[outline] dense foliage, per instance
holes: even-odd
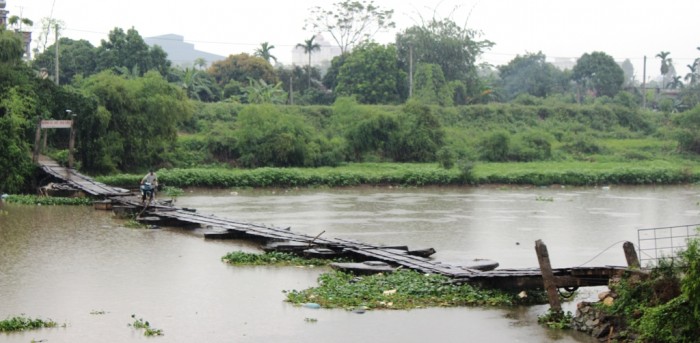
[[[617,294],[617,298],[611,307],[600,307],[606,312],[618,316],[631,341],[652,342],[695,342],[700,332],[700,257],[700,247],[697,240],[690,240],[686,249],[673,259],[660,260],[659,265],[653,269],[649,278],[641,278],[634,276],[624,279],[618,284],[613,286],[612,290]]]
[[[694,131],[697,75],[689,74],[689,87],[674,98],[670,95],[620,91],[625,72],[604,52],[585,53],[570,72],[556,70],[541,53],[524,55],[497,69],[476,65],[477,57],[492,45],[475,30],[457,25],[449,18],[432,18],[399,33],[394,44],[362,43],[334,60],[325,75],[318,67],[271,67],[270,44],[264,44],[257,55],[239,54],[208,64],[197,60],[193,66],[172,68],[160,48],[147,46],[136,30],[115,29],[95,48],[87,42],[61,39],[60,55],[71,60],[61,64],[61,87],[37,72],[39,67],[51,67],[50,47],[28,65],[22,61],[16,33],[3,30],[0,42],[3,47],[0,62],[0,143],[7,148],[0,155],[4,166],[0,188],[16,193],[32,173],[29,156],[38,119],[75,119],[77,129],[76,166],[87,173],[141,172],[149,168],[187,168],[205,166],[227,166],[253,168],[341,166],[348,163],[387,162],[438,162],[449,176],[400,177],[399,184],[434,184],[436,179],[449,179],[448,183],[483,182],[595,184],[608,181],[629,183],[682,182],[694,179],[692,169],[698,149]],[[478,162],[632,162],[673,160],[676,168],[631,168],[627,171],[603,175],[557,168],[544,174],[536,171],[479,176]],[[48,133],[48,153],[65,162],[68,132],[57,130]],[[274,184],[313,184],[317,181],[278,181]],[[330,184],[356,184],[354,176],[347,180]],[[643,96],[651,109],[639,107]],[[392,13],[377,9],[376,14],[387,17]],[[679,114],[673,112],[683,108],[691,110]],[[373,9],[346,7],[352,11]],[[341,6],[356,6],[351,1]],[[266,181],[246,184],[271,184]]]
[[[141,78],[130,78],[116,75],[111,72],[103,72],[86,79],[81,85],[83,89],[96,97],[99,107],[93,112],[83,113],[79,120],[83,167],[94,172],[113,172],[117,170],[133,171],[161,164],[165,153],[177,139],[177,124],[188,119],[192,112],[192,107],[182,90],[170,84],[155,72],[149,72]]]

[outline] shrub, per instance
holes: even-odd
[[[497,131],[489,134],[480,141],[480,153],[481,159],[492,162],[502,162],[507,160],[510,147],[510,137],[508,133],[504,131]]]
[[[588,154],[593,154],[601,152],[601,148],[592,136],[585,134],[581,135],[575,135],[570,143],[565,144],[561,147],[566,151],[571,153]]]
[[[551,146],[552,136],[544,132],[536,131],[530,131],[515,137],[513,145],[509,152],[509,159],[517,161],[530,161],[547,160],[552,157]]]
[[[447,147],[441,147],[436,154],[437,160],[441,167],[445,169],[450,169],[454,167],[455,163],[455,153],[451,148]]]

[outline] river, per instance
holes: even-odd
[[[108,212],[86,207],[46,206],[23,206],[5,203],[0,209],[0,319],[22,314],[57,321],[61,327],[0,335],[1,342],[26,342],[44,340],[51,342],[129,342],[149,339],[130,326],[132,313],[166,334],[157,340],[165,342],[422,342],[429,340],[444,342],[482,341],[487,342],[594,342],[591,338],[574,332],[546,330],[536,323],[537,315],[546,311],[547,306],[506,309],[461,308],[434,308],[405,311],[369,311],[361,315],[344,310],[310,309],[284,303],[284,290],[311,288],[324,268],[270,267],[233,267],[219,261],[230,250],[258,251],[257,245],[251,242],[206,240],[182,228],[134,229]],[[488,258],[498,261],[502,267],[537,267],[534,240],[541,239],[547,244],[553,267],[625,265],[622,241],[637,243],[638,228],[695,224],[700,222],[700,188],[694,186],[626,187],[599,188],[535,187],[392,188],[364,187],[345,189],[237,190],[190,189],[176,200],[177,206],[248,222],[278,226],[309,234],[357,239],[369,243],[406,244],[412,249],[435,247],[437,260],[454,263],[475,258]],[[595,298],[599,288],[583,289],[575,301]],[[575,302],[564,305],[574,312]]]

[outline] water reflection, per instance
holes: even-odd
[[[460,308],[405,311],[371,311],[361,315],[341,310],[311,310],[285,304],[283,290],[302,289],[316,284],[316,277],[324,270],[307,268],[231,267],[219,261],[222,255],[233,250],[256,251],[254,243],[230,241],[208,241],[181,229],[144,230],[128,228],[110,213],[82,207],[4,205],[0,221],[0,318],[18,314],[53,319],[68,327],[0,336],[0,341],[17,342],[45,339],[56,342],[109,341],[137,341],[144,337],[127,326],[133,313],[165,331],[164,342],[290,342],[327,340],[332,342],[437,340],[457,343],[466,340],[528,342],[593,342],[585,336],[544,330],[534,323],[545,307],[505,310]],[[636,241],[636,228],[697,223],[699,193],[695,187],[613,188],[609,190],[585,189],[422,188],[418,189],[360,188],[344,190],[241,191],[193,190],[177,200],[179,206],[249,222],[265,223],[315,235],[325,230],[324,236],[352,238],[368,242],[408,245],[413,248],[435,247],[437,259],[452,262],[478,257],[496,259],[504,267],[535,267],[534,240],[543,239],[548,245],[554,266],[578,266],[613,245],[588,265],[625,264],[619,241]],[[586,290],[581,297],[595,297],[595,290]],[[303,319],[318,319],[314,324]]]

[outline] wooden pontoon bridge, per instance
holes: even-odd
[[[483,271],[461,266],[452,265],[413,253],[405,247],[376,245],[338,238],[328,238],[295,232],[288,228],[281,228],[237,221],[233,219],[198,213],[194,210],[174,207],[164,203],[150,204],[144,207],[138,194],[125,189],[109,186],[96,181],[71,169],[60,166],[55,162],[42,156],[37,163],[57,183],[61,183],[98,199],[109,208],[129,209],[138,214],[140,219],[149,223],[160,226],[188,226],[209,229],[210,237],[257,240],[265,242],[291,242],[310,248],[319,248],[337,252],[356,261],[381,261],[395,267],[406,268],[421,272],[444,275],[458,282],[477,284],[485,287],[516,290],[545,289],[553,289],[562,288],[569,289],[588,286],[607,286],[610,279],[632,270],[625,266],[614,266],[563,268],[551,269],[545,245],[537,240],[536,249],[540,264],[540,268],[498,269]],[[631,249],[626,243],[625,252],[629,266],[637,270],[639,265],[633,245]]]

